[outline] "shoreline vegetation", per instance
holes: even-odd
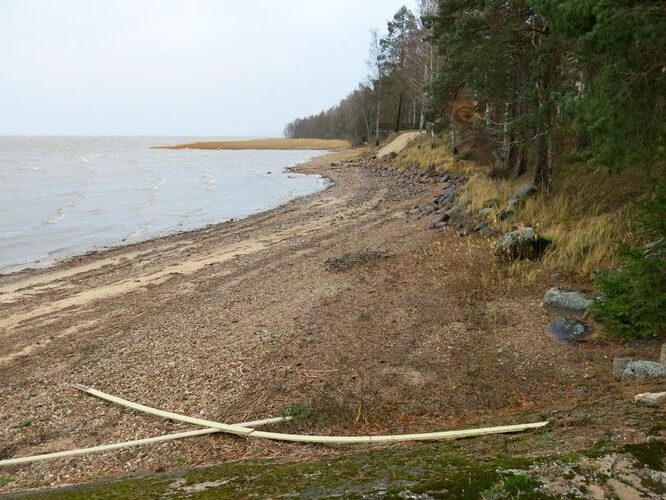
[[[243,140],[223,141],[207,141],[173,145],[157,146],[152,149],[174,149],[225,150],[332,150],[330,151],[349,149],[350,143],[346,140],[301,138],[297,139],[275,138],[266,138],[262,139]]]

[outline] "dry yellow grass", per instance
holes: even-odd
[[[596,268],[617,265],[623,245],[640,244],[640,238],[632,224],[633,202],[641,192],[639,176],[633,171],[611,176],[603,168],[580,165],[565,165],[557,169],[552,193],[548,195],[538,195],[527,200],[516,216],[506,221],[497,221],[495,212],[489,216],[500,230],[508,230],[517,222],[534,227],[542,235],[552,240],[552,244],[540,264],[546,270],[587,275]],[[502,207],[521,181],[494,180],[482,175],[473,175],[464,191],[460,201],[476,212],[491,200],[498,200]]]
[[[426,133],[417,138],[395,158],[395,164],[401,166],[414,165],[426,168],[433,166],[436,171],[441,173],[449,171],[454,171],[463,173],[469,176],[473,175],[478,172],[487,171],[482,167],[478,166],[471,161],[453,159],[450,140],[448,136],[436,135],[433,141],[428,133]]]
[[[516,215],[505,221],[497,220],[497,208],[487,217],[500,231],[507,231],[516,225],[530,225],[544,236],[552,240],[552,244],[540,263],[523,262],[513,265],[510,271],[513,276],[528,279],[540,271],[555,271],[581,275],[586,275],[598,268],[618,265],[623,246],[644,243],[632,223],[633,202],[644,192],[640,172],[634,170],[611,176],[603,167],[578,163],[558,166],[555,173],[553,189],[550,195],[537,195],[527,200]],[[465,173],[469,179],[461,194],[460,203],[466,206],[471,213],[475,213],[495,199],[503,209],[517,186],[529,181],[529,176],[515,180],[492,179],[487,176],[488,170],[477,166],[470,162],[454,161],[448,151],[447,140],[439,138],[434,149],[430,148],[429,141],[412,144],[398,156],[398,161],[403,164],[412,163],[423,166],[435,165],[439,171],[456,171]]]
[[[344,140],[312,139],[308,138],[296,139],[274,138],[268,138],[264,139],[259,139],[232,141],[219,141],[197,142],[193,143],[164,146],[158,147],[161,149],[193,149],[216,150],[220,149],[237,150],[335,150],[346,149],[350,147],[350,143]]]
[[[434,166],[439,167],[444,163],[448,163],[452,158],[450,152],[449,142],[439,135],[435,138],[433,147],[430,136],[426,133],[413,140],[408,147],[402,150],[398,155],[396,161],[403,165],[412,164],[424,167]]]

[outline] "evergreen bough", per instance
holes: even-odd
[[[591,308],[591,314],[606,325],[610,333],[626,339],[654,337],[666,333],[666,177],[663,172],[656,180],[654,194],[651,201],[643,206],[640,212],[640,223],[648,235],[656,239],[645,247],[628,250],[620,269],[603,273],[596,280],[597,287],[604,293],[604,297],[593,304]]]

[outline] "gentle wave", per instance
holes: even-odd
[[[304,151],[211,151],[150,149],[154,146],[167,143],[192,142],[191,138],[58,138],[54,137],[34,138],[0,137],[0,160],[6,167],[1,170],[3,188],[0,192],[0,232],[3,236],[3,250],[0,254],[0,274],[33,265],[44,265],[68,256],[242,217],[277,205],[297,196],[312,193],[325,187],[320,177],[298,175],[283,171],[286,167],[302,162],[322,152]]]

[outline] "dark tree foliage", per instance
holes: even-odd
[[[663,163],[666,155],[666,2],[653,0],[535,0],[538,10],[550,19],[553,31],[566,41],[571,51],[571,65],[577,72],[570,72],[569,78],[576,91],[562,96],[562,102],[590,142],[590,151],[602,162],[614,169],[633,167],[643,164],[651,167]]]
[[[644,248],[628,249],[621,269],[604,272],[597,278],[596,283],[600,290],[604,293],[604,297],[593,305],[591,309],[592,314],[606,325],[612,334],[625,338],[646,338],[666,333],[666,178],[662,177],[654,180],[655,188],[649,201],[641,205],[640,220],[643,230],[653,241]]]
[[[360,86],[337,105],[327,110],[311,116],[294,120],[285,127],[284,134],[286,138],[322,138],[327,139],[340,138],[350,140],[354,145],[366,142],[370,136],[373,116],[373,105],[372,91],[367,86],[359,85]]]

